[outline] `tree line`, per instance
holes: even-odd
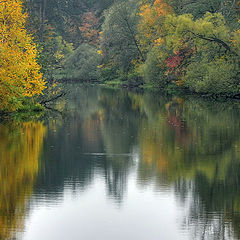
[[[45,25],[53,27],[60,37],[59,41],[65,45],[53,51],[59,59],[55,58],[50,77],[57,79],[70,79],[86,81],[96,80],[111,85],[124,85],[160,88],[170,91],[177,88],[199,93],[221,94],[239,96],[239,43],[240,39],[239,20],[239,1],[231,0],[192,1],[188,0],[183,1],[173,0],[132,0],[114,1],[110,0],[100,1],[72,1],[58,1],[59,9],[54,11],[56,15],[54,20],[54,14],[49,12]],[[58,20],[64,15],[70,22]],[[70,43],[67,53],[62,50]],[[53,4],[49,11],[53,10],[57,3]],[[45,68],[49,71],[49,65]],[[73,4],[78,4],[78,8]]]
[[[132,0],[128,1],[115,2],[111,8],[105,12],[105,18],[102,28],[102,33],[100,42],[100,46],[103,56],[102,72],[108,72],[107,79],[110,71],[112,75],[112,79],[118,79],[122,81],[127,81],[138,82],[162,88],[182,88],[201,93],[223,94],[239,94],[239,88],[239,1],[178,1],[174,0],[136,1]]]
[[[176,0],[73,0],[1,0],[0,5],[0,30],[1,34],[0,47],[0,88],[1,110],[15,110],[24,106],[26,100],[43,93],[50,80],[72,80],[91,81],[96,80],[109,85],[122,85],[160,88],[169,91],[177,89],[182,89],[199,93],[221,94],[239,96],[239,56],[240,52],[239,1],[233,0],[207,0],[194,1],[186,0],[182,1]]]

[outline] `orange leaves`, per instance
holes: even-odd
[[[98,38],[98,29],[97,31],[98,25],[99,23],[97,18],[95,16],[93,12],[88,12],[84,14],[82,18],[82,23],[79,29],[82,33],[84,38],[85,38],[86,42],[94,44],[97,44],[99,39]]]
[[[172,6],[170,6],[162,0],[156,0],[153,5],[153,8],[157,15],[157,16],[161,16],[166,15],[173,12],[172,8],[170,7]]]
[[[26,32],[25,25],[27,15],[22,12],[22,5],[20,0],[6,0],[1,2],[0,7],[0,101],[0,109],[9,110],[14,110],[18,107],[16,101],[23,96],[28,96],[30,97],[42,93],[42,91],[45,87],[45,83],[42,79],[42,76],[40,72],[40,67],[36,61],[37,51],[35,45],[31,36]]]
[[[173,12],[172,8],[166,3],[162,0],[155,0],[154,4],[153,5],[147,4],[145,4],[141,6],[139,15],[141,16],[140,22],[138,27],[138,31],[139,33],[138,37],[143,48],[147,51],[148,46],[152,45],[153,44],[157,46],[161,46],[164,42],[163,38],[160,36],[162,36],[164,32],[163,27],[163,21],[165,16]]]
[[[140,11],[139,15],[143,17],[148,16],[150,16],[151,12],[151,8],[150,4],[145,4],[140,7]]]

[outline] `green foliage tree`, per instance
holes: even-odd
[[[136,1],[125,1],[121,2],[117,2],[105,12],[105,20],[102,26],[101,44],[101,48],[105,62],[106,63],[111,62],[113,66],[117,67],[121,72],[125,73],[130,71],[132,67],[132,61],[143,57],[142,53],[140,49],[138,41],[136,37],[138,16],[136,12],[137,5]]]
[[[155,87],[165,88],[168,84],[171,80],[166,76],[165,71],[166,73],[167,69],[163,60],[164,59],[163,54],[164,52],[166,56],[166,54],[164,50],[158,49],[158,47],[154,47],[151,51],[148,52],[145,63],[144,61],[139,68],[139,72],[140,74],[143,78],[144,82],[149,83]],[[162,54],[160,56],[159,52],[160,53]]]
[[[97,80],[99,76],[99,69],[98,67],[101,62],[101,56],[97,53],[97,49],[94,47],[90,45],[86,44],[82,44],[71,54],[62,61],[61,64],[60,68],[55,71],[54,73],[54,77],[58,79],[73,79],[83,81]]]
[[[167,59],[170,61],[177,57],[179,58],[179,62],[175,62],[175,64],[168,64],[172,69],[177,70],[178,68],[177,76],[182,82],[183,85],[188,87],[197,92],[224,93],[239,92],[239,45],[235,44],[238,40],[239,36],[236,32],[231,30],[221,13],[206,13],[204,17],[194,20],[193,15],[183,15],[177,16],[173,15],[169,15],[165,23],[168,30],[168,33],[166,39],[167,48],[173,52],[173,59]]]

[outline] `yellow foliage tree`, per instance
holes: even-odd
[[[16,110],[21,104],[20,99],[24,97],[31,97],[42,93],[45,83],[40,72],[40,67],[36,61],[37,51],[32,36],[27,33],[25,26],[27,14],[22,11],[22,0],[1,0],[0,5],[0,110]]]
[[[163,22],[166,15],[173,13],[173,10],[170,5],[169,5],[163,0],[156,0],[154,1],[153,5],[146,3],[148,4],[143,4],[140,9],[140,13],[139,14],[141,17],[138,27],[138,33],[139,31],[138,37],[140,41],[141,45],[143,51],[147,52],[149,47],[153,44],[158,46],[164,43],[163,42],[162,36],[164,35]]]

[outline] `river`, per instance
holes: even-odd
[[[69,93],[50,107],[56,110],[51,110],[36,119],[18,119],[0,122],[0,239],[47,240],[164,240],[207,239],[240,239],[240,101],[216,101],[187,96],[183,97],[161,96],[161,94],[152,92],[136,93],[125,90],[114,90],[97,87],[84,87],[78,84],[67,84]]]

